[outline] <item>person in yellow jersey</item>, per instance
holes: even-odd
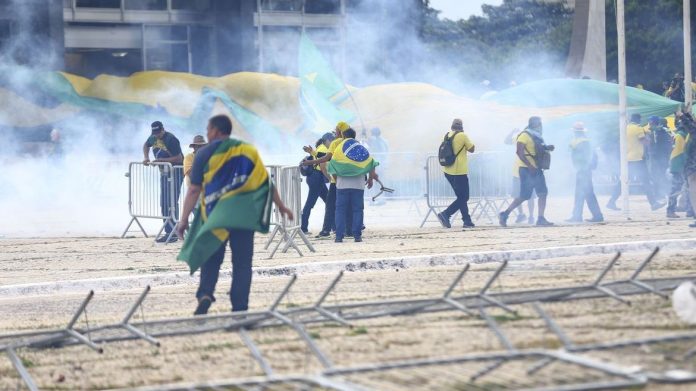
[[[329,183],[329,177],[324,164],[316,164],[312,167],[306,179],[309,189],[304,207],[303,208],[301,220],[301,229],[303,233],[307,234],[310,214],[318,199],[320,199],[326,204],[326,198],[328,194],[326,183]],[[326,133],[316,143],[316,149],[312,151],[310,162],[314,161],[326,155],[328,151],[328,147],[334,139],[333,133]]]
[[[468,166],[468,153],[473,153],[475,150],[475,145],[464,132],[463,127],[463,123],[461,119],[454,119],[450,130],[445,137],[451,141],[452,145],[452,149],[456,156],[453,164],[448,166],[443,166],[442,170],[446,178],[450,184],[455,194],[456,198],[443,212],[437,214],[438,219],[443,227],[447,228],[451,228],[450,217],[458,211],[461,213],[464,228],[473,228],[475,226],[471,219],[468,208],[469,195]]]
[[[193,164],[196,152],[203,147],[207,145],[205,138],[201,135],[196,135],[192,142],[189,146],[194,152],[188,154],[184,157],[183,166],[183,172],[187,186],[190,185],[190,174]]]
[[[688,134],[679,118],[676,122],[677,129],[674,135],[674,141],[672,151],[670,156],[669,169],[671,176],[671,189],[666,214],[666,218],[679,218],[680,216],[676,214],[677,203],[679,197],[683,192],[685,181],[684,169],[686,160],[686,156],[684,152]],[[691,208],[687,195],[687,210]]]
[[[499,214],[499,224],[505,228],[507,225],[507,220],[511,212],[525,201],[529,200],[533,192],[536,192],[538,199],[538,214],[536,226],[550,226],[554,224],[550,222],[544,217],[548,191],[542,167],[539,163],[544,154],[555,149],[554,145],[545,145],[542,134],[542,121],[540,117],[534,116],[529,119],[527,127],[517,137],[516,149],[517,161],[520,183],[520,193],[519,197],[514,199],[507,209]]]
[[[330,237],[331,231],[335,231],[336,194],[336,178],[331,176],[329,188],[325,203],[325,212],[323,226],[316,238],[326,237]],[[335,139],[331,142],[325,155],[322,157],[312,161],[303,163],[304,165],[311,164],[324,164],[330,161],[336,148],[340,145],[343,140],[343,132],[351,127],[345,122],[339,122],[335,128]],[[305,152],[310,153],[314,152],[312,147],[308,146],[304,148]]]
[[[649,203],[653,211],[665,206],[665,203],[658,202],[655,197],[646,162],[646,148],[650,142],[650,131],[641,125],[641,115],[634,112],[631,116],[630,124],[627,127],[626,132],[627,154],[629,177],[636,177],[640,180]],[[620,210],[615,203],[621,194],[621,182],[619,181],[615,186],[614,190],[610,199],[607,204],[607,209]]]
[[[526,221],[530,225],[534,224],[535,220],[534,216],[535,212],[535,204],[537,197],[535,192],[533,192],[531,198],[527,201],[527,205],[529,216],[525,215],[522,206],[522,204],[517,207],[517,216],[515,222],[517,225]],[[514,160],[512,172],[513,178],[512,177],[511,197],[514,199],[519,197],[520,185],[519,172],[517,164]],[[515,128],[507,135],[504,141],[506,145],[516,145],[516,140],[520,133],[519,128]]]

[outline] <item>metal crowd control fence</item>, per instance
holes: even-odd
[[[422,162],[428,154],[413,152],[394,152],[386,153],[374,154],[374,158],[380,163],[376,170],[381,179],[387,187],[395,189],[395,193],[382,195],[382,200],[421,200],[425,192],[425,185],[424,178],[420,173],[422,169]],[[365,192],[366,199],[370,199],[379,192],[379,188],[375,188]]]
[[[285,253],[292,247],[301,257],[303,255],[295,240],[298,236],[311,252],[315,252],[314,248],[307,237],[301,229],[302,201],[301,191],[302,179],[300,172],[299,167],[295,166],[286,167],[274,166],[267,166],[270,175],[277,188],[282,201],[293,213],[294,219],[290,220],[283,216],[281,214],[277,207],[274,207],[271,219],[271,223],[274,227],[268,240],[265,245],[265,249],[269,249],[275,241],[275,245],[269,255],[269,259],[273,258],[282,245],[281,252]]]
[[[671,382],[696,381],[693,375],[676,379],[669,373],[693,369],[693,349],[686,353],[681,361],[670,360],[663,372],[655,371],[654,363],[638,370],[577,353],[612,350],[633,346],[651,346],[666,343],[696,341],[696,332],[574,346],[540,304],[606,298],[628,305],[627,296],[649,294],[664,298],[665,291],[673,289],[682,282],[692,280],[694,276],[667,278],[641,279],[640,275],[649,265],[657,253],[657,249],[626,279],[605,282],[621,255],[617,254],[590,284],[489,293],[491,287],[505,271],[508,263],[503,261],[478,291],[462,295],[454,294],[469,270],[468,263],[439,297],[327,305],[326,300],[342,279],[343,271],[335,277],[313,305],[280,309],[279,304],[286,299],[297,278],[293,275],[268,309],[261,311],[147,321],[135,322],[131,320],[149,292],[147,287],[129,309],[121,322],[97,327],[76,328],[78,318],[86,313],[87,305],[94,294],[90,292],[65,329],[24,332],[0,335],[0,350],[4,350],[25,384],[32,390],[37,389],[28,371],[17,354],[17,349],[56,347],[85,344],[99,353],[105,343],[139,339],[159,347],[159,338],[225,331],[237,333],[253,358],[266,375],[262,378],[190,385],[182,389],[211,389],[209,384],[224,387],[280,386],[284,389],[303,389],[314,386],[337,390],[400,389],[415,372],[421,378],[431,378],[438,373],[445,376],[434,376],[435,383],[428,383],[430,389],[489,389],[492,384],[494,389],[544,389],[567,390],[602,389],[645,385],[648,381]],[[472,353],[463,356],[382,362],[338,367],[304,327],[309,324],[332,322],[345,326],[353,326],[360,320],[393,316],[406,316],[447,311],[457,313],[456,319],[480,318],[505,350],[491,353]],[[321,373],[311,376],[276,376],[272,366],[251,337],[250,330],[284,327],[294,331],[305,344],[308,352],[321,366]],[[494,307],[516,314],[514,306],[531,304],[543,320],[562,342],[562,350],[520,349],[514,346],[495,318],[487,312]],[[663,354],[657,345],[655,349],[645,349],[641,354]],[[157,386],[157,389],[181,389],[181,385],[171,386]],[[541,371],[552,364],[554,370]],[[621,355],[617,360],[623,362],[626,357]]]
[[[130,162],[128,174],[128,203],[131,219],[120,238],[124,238],[135,221],[146,238],[148,235],[139,219],[158,219],[163,220],[163,224],[157,233],[155,237],[159,237],[163,231],[169,230],[167,237],[167,242],[175,233],[175,227],[178,221],[183,177],[183,166],[174,166],[169,163],[152,163],[146,164],[139,162]]]
[[[509,159],[508,153],[498,152],[484,152],[469,155],[469,184],[470,190],[469,209],[471,217],[475,220],[484,217],[493,222],[497,215],[509,202],[512,164]],[[456,198],[451,186],[444,175],[437,156],[430,156],[426,159],[425,194],[428,210],[420,226],[422,228],[431,216],[436,214],[450,205]]]

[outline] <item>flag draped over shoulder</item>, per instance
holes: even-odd
[[[357,176],[366,174],[379,165],[379,164],[370,154],[367,148],[354,139],[346,139],[338,145],[333,153],[332,159],[328,164],[328,173],[339,176]]]
[[[269,228],[272,197],[272,184],[256,149],[250,144],[230,138],[220,143],[206,165],[203,179],[201,200],[189,232],[177,259],[187,263],[192,274],[213,255],[228,238],[228,229],[244,229],[267,233]]]

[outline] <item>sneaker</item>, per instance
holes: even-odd
[[[499,213],[499,222],[500,226],[505,227],[507,227],[507,220],[509,216],[509,213],[504,212],[500,212],[502,213]]]
[[[516,218],[515,223],[518,224],[523,223],[527,218],[528,217],[524,214],[518,214]]]
[[[463,227],[466,228],[474,228],[475,226],[475,224],[471,221],[466,221],[463,223]]]
[[[539,216],[536,223],[536,226],[552,226],[555,224],[551,222],[550,222],[543,217]]]
[[[355,237],[354,240],[354,242],[358,243],[363,241],[361,237]]]
[[[198,305],[194,313],[194,315],[206,315],[212,303],[212,299],[208,296],[204,296],[200,299],[199,300]]]
[[[441,213],[439,213],[436,215],[440,223],[443,228],[451,228],[451,224],[449,220],[450,219],[446,217]]]
[[[674,211],[668,211],[666,215],[667,218],[676,219],[676,218],[680,218],[679,214],[678,216]]]
[[[165,243],[167,240],[167,234],[166,234],[162,236],[161,236],[155,240],[158,243]]]
[[[695,222],[691,224],[688,226],[691,228],[696,228],[696,222]]]
[[[176,235],[172,235],[172,236],[168,238],[168,234],[164,234],[166,235],[160,237],[157,239],[156,240],[157,243],[173,243],[178,241],[178,237]]]
[[[343,243],[343,239],[341,238],[335,238],[335,243]]]
[[[616,211],[620,211],[621,209],[614,203],[616,202],[611,202],[607,204],[606,207],[608,209]]]
[[[663,202],[657,202],[651,206],[651,210],[654,211],[658,210],[665,206],[667,204]]]
[[[572,223],[582,223],[583,221],[583,219],[581,218],[572,217],[570,218],[565,220],[565,222]]]
[[[328,237],[330,236],[330,232],[324,231],[323,230],[319,232],[319,234],[314,238],[319,238]]]
[[[586,219],[585,222],[592,223],[600,223],[604,222],[604,218],[602,217],[594,217],[590,219]]]

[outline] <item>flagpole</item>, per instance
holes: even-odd
[[[623,205],[623,213],[625,217],[629,217],[630,212],[629,191],[629,182],[627,152],[627,133],[626,135],[627,121],[626,68],[625,16],[624,0],[617,0],[617,10],[618,58],[619,96],[619,129],[620,151],[620,183]]]
[[[691,107],[693,99],[692,92],[692,72],[691,49],[691,36],[690,5],[690,0],[683,0],[683,23],[684,45],[684,82],[685,104],[688,111],[691,112]]]

